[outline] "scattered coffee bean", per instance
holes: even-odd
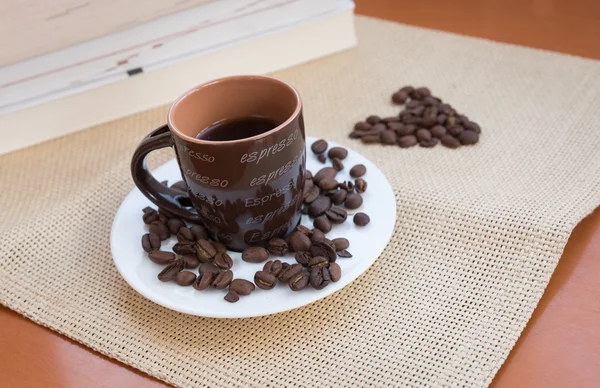
[[[349,247],[349,243],[348,239],[344,238],[336,238],[332,240],[334,244],[336,252],[337,251],[339,251],[347,249]]]
[[[289,287],[293,291],[299,291],[307,287],[309,283],[309,276],[303,271],[293,276],[288,282]]]
[[[318,161],[323,164],[326,163],[327,160],[325,155],[323,154],[319,154],[317,157]]]
[[[222,242],[216,241],[211,241],[211,244],[215,249],[217,253],[225,253],[227,252],[227,248]]]
[[[335,246],[331,241],[331,245],[329,244],[330,240],[325,239],[325,240],[314,242],[310,249],[310,252],[313,257],[318,256],[325,257],[328,261],[332,262],[336,262],[337,256],[335,250]]]
[[[407,136],[403,136],[398,139],[398,143],[401,148],[408,148],[416,145],[417,144],[417,140],[416,136],[412,135],[405,135]]]
[[[305,204],[310,204],[312,203],[319,197],[320,191],[319,187],[315,186],[312,186],[304,195],[303,200]]]
[[[479,135],[475,132],[470,130],[464,130],[458,137],[458,139],[462,145],[470,145],[475,144],[477,143],[479,139]]]
[[[163,282],[174,280],[178,273],[183,270],[183,262],[180,260],[175,260],[166,265],[166,266],[158,275],[158,279]]]
[[[460,125],[455,125],[449,128],[448,129],[448,133],[453,136],[456,137],[457,137],[464,131],[464,127]]]
[[[335,156],[332,160],[332,164],[334,168],[338,171],[340,171],[344,169],[344,165],[342,161],[338,158],[335,158]]]
[[[309,237],[305,234],[297,231],[295,231],[288,236],[288,247],[290,251],[295,252],[305,251],[309,250],[311,245],[311,241]]]
[[[185,223],[181,219],[177,218],[172,218],[167,221],[167,226],[171,234],[177,234],[180,229],[180,228],[185,227]]]
[[[281,271],[280,275],[278,277],[280,281],[288,283],[292,278],[295,278],[298,274],[302,273],[303,268],[302,265],[298,264],[294,264]]]
[[[320,170],[317,173],[313,178],[314,183],[318,185],[321,180],[326,179],[334,179],[338,172],[332,167],[325,167]]]
[[[365,166],[362,164],[357,164],[351,168],[349,172],[351,177],[357,178],[361,177],[365,174],[367,170]]]
[[[420,120],[419,125],[424,129],[428,129],[432,127],[437,124],[437,116],[433,117],[429,116],[428,117],[424,117]]]
[[[214,264],[221,269],[227,270],[232,268],[233,264],[233,261],[231,257],[226,253],[219,252],[215,255],[214,260]]]
[[[300,251],[296,253],[295,258],[297,262],[303,266],[308,266],[308,264],[312,256],[309,251]]]
[[[155,251],[161,248],[161,241],[159,237],[159,236],[154,233],[147,233],[142,236],[141,242],[144,250],[144,251],[149,252]]]
[[[251,263],[258,263],[263,262],[267,260],[269,256],[268,252],[265,248],[257,246],[253,246],[255,247],[250,247],[245,249],[242,253],[242,260]]]
[[[319,188],[324,191],[328,191],[337,188],[339,183],[334,179],[330,178],[326,179],[324,179],[319,182]]]
[[[341,205],[345,200],[347,195],[347,191],[342,189],[338,189],[331,197],[331,200],[334,205]]]
[[[370,221],[370,217],[366,214],[361,212],[357,213],[356,213],[353,218],[354,223],[359,226],[363,226],[367,225]]]
[[[195,241],[194,235],[192,233],[190,229],[186,227],[181,227],[177,233],[177,238],[178,242],[188,242]]]
[[[189,254],[187,255],[183,255],[181,259],[183,260],[184,264],[184,268],[189,269],[194,269],[198,267],[200,263],[200,262],[197,257],[193,254]]]
[[[328,155],[328,157],[332,159],[337,158],[341,160],[345,159],[347,157],[348,153],[347,149],[346,149],[342,147],[333,147],[329,150]]]
[[[353,192],[354,190],[354,183],[351,181],[347,181],[340,183],[339,188],[339,189],[344,190],[348,193],[346,194]]]
[[[227,291],[229,292],[225,295],[224,300],[231,303],[235,303],[239,301],[240,297],[237,293],[232,291]]]
[[[351,258],[353,257],[352,254],[345,249],[337,252],[337,256],[343,258]]]
[[[324,214],[331,206],[331,199],[326,196],[319,196],[316,200],[311,203],[309,207],[308,214],[313,218],[317,217]]]
[[[320,230],[325,233],[328,233],[332,228],[332,224],[330,220],[324,215],[322,215],[314,219],[313,223],[315,228],[319,229]]]
[[[227,287],[231,282],[233,278],[233,274],[231,270],[227,270],[219,273],[215,276],[213,281],[211,285],[214,288],[219,289],[223,289]]]
[[[445,134],[440,140],[441,142],[445,147],[454,149],[460,147],[460,141],[451,135],[449,134]]]
[[[165,240],[170,237],[170,233],[168,227],[163,223],[157,220],[152,222],[149,228],[149,232],[158,235],[161,240]]]
[[[314,256],[309,260],[308,267],[310,269],[317,267],[326,267],[330,264],[329,263],[328,259],[322,256]]]
[[[355,191],[360,194],[364,193],[366,191],[367,187],[367,181],[362,178],[357,178],[355,181]]]
[[[431,134],[429,130],[424,128],[421,128],[417,130],[415,135],[416,135],[418,141],[423,141],[432,139],[431,138]]]
[[[196,280],[196,276],[193,272],[187,271],[182,271],[177,274],[175,278],[175,282],[180,286],[188,286],[192,285],[195,281]]]
[[[321,231],[318,229],[313,229],[313,234],[310,238],[310,239],[312,243],[319,241],[325,240],[326,238],[325,234]],[[309,245],[309,247],[308,250],[310,247]]]
[[[380,117],[375,115],[370,115],[372,116],[367,117],[365,121],[370,124],[373,125],[378,123],[382,120],[381,119]]]
[[[363,203],[363,199],[361,195],[356,193],[352,193],[348,194],[344,203],[344,204],[346,208],[351,210],[359,208],[362,204]]]
[[[399,91],[393,94],[392,97],[392,101],[397,104],[404,104],[407,100],[409,96],[409,94],[405,91],[399,90]]]
[[[267,290],[273,289],[275,287],[277,279],[274,275],[268,272],[264,271],[257,271],[254,277],[254,282],[256,286],[262,289]]]
[[[341,267],[336,263],[330,263],[329,268],[330,277],[332,282],[336,282],[340,280],[341,278],[342,270],[341,272]]]
[[[267,249],[271,255],[282,256],[286,254],[288,251],[288,246],[287,242],[283,239],[279,238],[273,238],[268,242],[267,247]]]
[[[340,224],[346,221],[347,217],[347,213],[344,209],[337,207],[333,207],[328,210],[324,213],[329,221],[334,224]],[[323,229],[323,228],[317,228],[319,229],[325,233],[329,232],[324,230]],[[317,227],[316,224],[316,219],[315,222],[315,227]]]
[[[202,240],[206,240],[210,237],[206,229],[201,225],[195,225],[190,228],[190,231],[193,233],[194,241]]]
[[[397,135],[395,131],[391,130],[386,130],[381,133],[380,138],[382,144],[391,145],[392,145],[396,144],[397,140]]]
[[[251,292],[255,290],[255,285],[251,282],[247,280],[243,279],[233,279],[229,285],[229,291],[232,292],[230,291],[237,293],[238,295],[245,296],[249,295]]]
[[[380,140],[380,135],[378,134],[374,134],[376,135],[366,135],[361,137],[361,141],[365,144],[369,144],[378,143]]]
[[[313,288],[317,290],[320,290],[326,287],[330,283],[331,279],[329,269],[324,267],[316,267],[310,270],[310,283]]]
[[[470,121],[466,120],[468,121],[463,121],[463,125],[465,129],[475,132],[476,134],[480,134],[481,133],[481,129],[479,125],[477,123]]]
[[[176,253],[181,255],[194,254],[195,252],[195,247],[193,242],[185,241],[187,242],[179,242],[175,244],[172,248],[172,250]]]
[[[157,212],[154,209],[150,208],[149,209],[151,210],[145,211],[144,210],[143,218],[143,222],[148,225],[152,224],[153,222],[158,220],[159,216]]]
[[[430,148],[433,147],[439,143],[439,139],[434,137],[430,138],[432,139],[421,141],[419,141],[419,145],[422,147],[426,148]]]
[[[312,144],[311,147],[312,152],[316,154],[320,154],[324,153],[327,149],[328,148],[328,144],[325,140],[321,139],[319,139]]]
[[[211,263],[203,263],[199,266],[199,270],[198,270],[200,274],[207,273],[211,273],[214,275],[219,274],[220,270],[217,266]]]
[[[433,127],[432,127],[430,131],[431,135],[437,138],[439,138],[443,137],[446,133],[447,131],[445,127],[441,125],[437,125]]]
[[[366,122],[357,122],[354,127],[355,132],[356,131],[363,132],[367,131],[371,129],[372,125]]]
[[[197,257],[200,261],[204,263],[208,263],[212,261],[213,257],[215,256],[217,252],[213,245],[209,241],[201,239],[197,241],[194,245],[195,253]]]
[[[310,237],[313,233],[312,230],[302,225],[298,225],[295,230],[306,235]]]
[[[176,260],[176,255],[170,252],[162,251],[153,251],[148,254],[149,259],[153,262],[157,264],[164,265],[166,265]]]
[[[263,271],[265,271],[275,276],[276,277],[280,274],[284,267],[283,268],[283,263],[279,260],[271,260],[267,262],[266,262],[264,266],[263,267]]]
[[[203,273],[202,273],[197,277],[195,282],[192,285],[193,288],[199,291],[207,289],[212,283],[214,278],[214,274],[212,272],[208,271]]]

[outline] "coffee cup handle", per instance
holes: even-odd
[[[172,136],[167,125],[163,125],[150,133],[141,141],[134,153],[131,163],[131,174],[136,185],[141,192],[156,205],[184,219],[197,222],[201,221],[198,212],[192,206],[189,198],[184,192],[167,187],[156,180],[149,171],[146,164],[146,156],[151,152],[159,149],[173,146]]]

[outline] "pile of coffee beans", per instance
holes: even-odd
[[[402,148],[407,148],[417,145],[427,148],[434,147],[439,143],[449,148],[457,148],[464,145],[472,145],[478,143],[481,132],[480,126],[464,115],[459,113],[450,105],[444,102],[439,98],[432,95],[430,90],[425,87],[415,88],[411,86],[404,86],[391,96],[393,104],[405,105],[404,109],[396,116],[382,118],[373,114],[363,121],[356,123],[349,136],[351,138],[360,139],[364,143],[380,143],[386,145],[397,145]]]

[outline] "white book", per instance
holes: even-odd
[[[40,96],[39,89],[22,88],[18,94],[7,96],[0,88],[0,103],[4,103],[4,114],[0,114],[0,135],[9,140],[0,144],[0,154],[73,132],[84,128],[168,103],[193,85],[224,76],[236,74],[265,74],[349,48],[356,44],[353,14],[354,4],[348,0],[318,0],[320,7],[305,8],[307,4],[315,5],[317,0],[290,1],[268,0],[274,8],[239,17],[229,28],[219,23],[205,30],[196,30],[190,33],[198,34],[193,40],[184,34],[173,39],[169,45],[164,44],[156,48],[150,48],[129,60],[122,69],[109,70],[108,75],[99,77],[97,71],[86,80],[65,86],[65,75],[71,76],[75,73],[66,73],[61,77],[50,77],[44,80],[52,91]],[[129,47],[133,43],[123,38],[128,30],[95,40],[110,45],[103,39],[116,36],[121,47]],[[278,7],[298,6],[304,4],[293,12],[278,13]],[[107,66],[104,61],[89,61],[92,66]],[[0,80],[10,79],[4,72],[5,68],[0,68]],[[224,0],[203,5],[198,8],[234,0]],[[165,17],[188,15],[190,10]],[[159,22],[162,18],[135,28],[147,28],[148,24]],[[177,23],[174,18],[169,25],[190,26]],[[132,36],[148,38],[148,36],[138,32]],[[31,60],[60,54],[55,52]],[[213,17],[225,17],[221,14]]]

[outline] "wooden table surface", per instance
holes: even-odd
[[[529,324],[506,362],[494,380],[493,387],[600,387],[600,258],[600,208],[594,213],[582,221],[573,232],[558,266],[546,291]],[[600,0],[357,0],[357,13],[400,22],[495,40],[600,59]],[[157,387],[165,385],[139,372],[101,355],[50,330],[37,325],[4,307],[0,307],[0,368],[2,379],[0,387]]]

